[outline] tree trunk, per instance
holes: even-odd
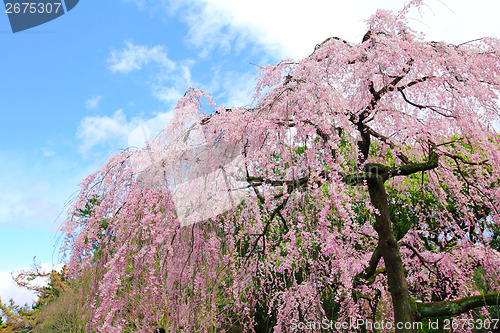
[[[379,237],[379,246],[385,265],[387,273],[389,292],[390,290],[394,312],[394,322],[395,332],[405,332],[403,333],[415,332],[414,325],[418,320],[415,304],[410,296],[398,244],[393,233],[388,204],[387,196],[384,185],[384,180],[380,174],[371,174],[368,180],[368,186],[370,198],[373,205],[378,211],[374,227]]]

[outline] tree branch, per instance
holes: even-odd
[[[439,155],[435,151],[435,147],[431,147],[429,151],[429,156],[428,161],[424,162],[417,163],[413,163],[402,165],[396,167],[392,167],[388,173],[387,178],[398,176],[405,176],[410,175],[414,173],[422,171],[426,171],[434,169],[438,167]]]
[[[289,187],[295,188],[299,188],[307,184],[308,180],[309,180],[309,176],[308,176],[293,180],[274,180],[261,177],[248,176],[246,179],[250,186],[259,186],[265,184],[267,184],[273,186],[281,186],[286,185]]]
[[[365,127],[368,133],[382,141],[388,145],[391,149],[396,150],[396,156],[402,161],[406,164],[409,164],[410,162],[408,157],[398,150],[398,147],[387,137],[375,131],[371,128],[369,126],[365,125]]]
[[[417,257],[423,265],[424,266],[430,271],[428,272],[434,272],[432,273],[437,274],[437,270],[434,266],[434,269],[428,266],[430,265],[427,264],[434,265],[439,262],[442,258],[439,259],[433,262],[426,259],[420,254],[418,250],[408,243],[404,242],[400,242],[399,244],[400,246],[404,246],[411,250]]]
[[[418,319],[431,317],[450,316],[456,316],[469,311],[478,307],[500,305],[500,293],[489,293],[491,294],[471,296],[452,301],[433,302],[425,303],[417,303],[417,309]]]
[[[444,117],[449,118],[456,118],[452,115],[449,115],[445,114],[442,112],[437,110],[438,107],[437,106],[427,105],[421,105],[416,103],[409,100],[403,90],[404,89],[398,89],[402,95],[404,101],[413,106],[419,109],[429,109],[435,112]],[[444,110],[449,111],[449,110],[444,109]]]
[[[381,95],[389,91],[393,91],[397,90],[397,91],[401,92],[407,88],[411,87],[412,86],[426,81],[434,77],[432,76],[426,76],[419,79],[417,79],[408,83],[407,84],[402,86],[396,87],[394,86],[405,76],[397,76],[389,85],[382,88],[379,92]]]
[[[374,252],[373,252],[368,265],[363,272],[356,275],[354,279],[354,285],[356,286],[360,284],[361,284],[360,279],[370,282],[369,280],[373,277],[378,273],[380,273],[383,269],[385,272],[385,268],[383,268],[378,272],[377,271],[377,267],[382,257],[379,244],[377,246]]]
[[[479,162],[472,162],[468,161],[462,157],[460,156],[451,154],[446,152],[440,151],[442,154],[455,160],[459,160],[465,164],[472,165],[483,165],[487,163],[489,159],[485,159]]]

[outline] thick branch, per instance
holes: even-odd
[[[389,167],[379,163],[367,163],[362,171],[355,173],[341,175],[343,182],[349,185],[363,185],[368,180],[381,176],[384,182],[391,177],[400,176],[406,176],[418,172],[431,170],[437,167],[439,158],[438,154],[434,151],[435,147],[431,147],[430,149],[428,161],[424,162],[409,163],[397,166],[398,167]],[[273,186],[281,186],[285,185],[297,189],[306,185],[309,181],[311,177],[307,176],[293,180],[275,180],[262,177],[257,177],[247,176],[246,180],[250,185],[248,186],[259,186],[266,184]],[[319,176],[331,181],[332,178],[330,174],[326,171],[321,171]]]
[[[417,310],[418,318],[420,319],[428,317],[455,316],[465,313],[473,309],[485,306],[500,305],[500,293],[492,293],[490,294],[465,297],[454,301],[448,301],[424,303],[417,303]]]
[[[439,155],[435,152],[433,147],[431,147],[429,152],[429,156],[428,161],[424,162],[406,164],[391,168],[388,177],[402,176],[406,176],[422,171],[426,171],[434,169],[438,167]]]
[[[432,76],[427,76],[417,79],[406,84],[402,86],[396,87],[395,85],[403,78],[405,78],[402,76],[397,76],[389,85],[382,88],[378,93],[383,94],[389,91],[393,91],[397,90],[397,91],[401,92],[407,88],[408,88],[412,86],[426,81],[434,77]]]

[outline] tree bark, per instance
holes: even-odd
[[[410,328],[404,323],[413,323],[418,321],[415,303],[411,297],[410,297],[402,260],[398,245],[392,229],[387,196],[382,175],[378,174],[371,174],[368,178],[368,188],[371,201],[373,205],[378,211],[374,227],[379,237],[379,241],[378,246],[386,267],[389,291],[390,291],[394,310],[394,322],[395,332],[408,333],[416,331],[412,328]]]
[[[490,293],[492,294],[471,296],[451,301],[447,301],[426,303],[417,303],[418,315],[419,319],[429,317],[452,316],[456,316],[469,311],[475,308],[486,306],[499,305],[500,303],[500,293]]]

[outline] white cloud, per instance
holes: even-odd
[[[387,0],[383,1],[339,1],[311,0],[300,5],[282,0],[271,1],[263,0],[248,1],[216,0],[197,0],[192,2],[183,18],[189,26],[188,42],[202,49],[202,56],[215,47],[227,52],[233,49],[237,50],[249,43],[256,43],[264,47],[269,53],[278,58],[299,58],[307,55],[312,52],[316,44],[333,35],[339,35],[348,40],[357,41],[361,39],[365,31],[364,21],[379,7],[390,9],[398,9],[402,7],[403,2]]]
[[[186,22],[189,28],[188,42],[201,49],[201,55],[206,56],[215,48],[228,52],[236,50],[249,43],[256,43],[264,47],[267,52],[277,58],[301,58],[311,53],[315,45],[332,36],[340,37],[352,42],[359,42],[366,31],[365,21],[379,8],[397,11],[401,10],[407,1],[403,0],[381,0],[377,1],[367,0],[348,1],[338,0],[311,0],[299,4],[283,0],[270,1],[266,0],[242,1],[226,0],[193,0],[185,2],[181,6],[179,1],[170,0],[168,14],[177,9],[176,14]],[[489,0],[477,0],[473,2],[462,0],[427,0],[420,14],[416,11],[411,11],[410,24],[416,29],[425,32],[430,40],[443,40],[453,43],[459,43],[480,37],[489,36],[500,37],[500,20],[496,17],[500,9],[500,3]],[[154,3],[142,0],[142,5],[154,6]]]
[[[77,131],[77,137],[82,141],[79,149],[82,154],[88,153],[94,146],[112,142],[119,144],[125,144],[126,140],[132,129],[136,127],[140,119],[134,118],[130,121],[128,121],[122,109],[118,109],[112,116],[102,116],[86,117],[81,121]]]
[[[11,272],[0,272],[0,298],[5,305],[12,298],[17,305],[31,304],[36,298],[36,294],[32,291],[20,287],[16,284],[11,275]]]
[[[86,109],[95,109],[97,108],[99,104],[102,99],[102,96],[93,96],[93,97],[85,101],[85,105]]]
[[[155,46],[150,48],[146,46],[139,45],[135,45],[131,42],[126,42],[126,48],[122,50],[116,50],[112,49],[110,56],[108,59],[109,65],[109,69],[114,72],[127,73],[136,70],[140,70],[145,65],[151,63],[155,63],[159,65],[164,69],[171,71],[175,68],[175,63],[167,57],[166,51],[164,47],[160,45]]]

